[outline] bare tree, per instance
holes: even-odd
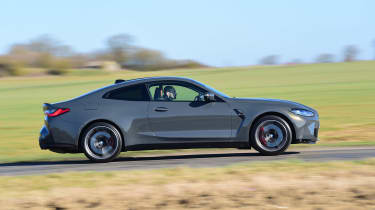
[[[157,65],[161,65],[166,62],[166,58],[164,56],[160,51],[147,49],[140,49],[132,55],[132,61],[135,65],[146,66]]]
[[[344,61],[347,62],[351,62],[356,60],[359,53],[359,51],[356,46],[352,45],[348,45],[350,46],[345,47],[344,52]]]
[[[265,57],[264,57],[260,60],[260,64],[265,65],[276,65],[278,62],[278,56],[276,55],[270,55]]]
[[[74,54],[74,55],[67,57],[66,56],[66,60],[69,60],[71,64],[71,66],[75,68],[79,68],[85,65],[90,59],[88,54]]]
[[[328,53],[325,53],[318,55],[316,59],[316,63],[330,63],[334,62],[334,55]]]
[[[42,35],[26,43],[16,44],[12,45],[9,52],[8,51],[8,56],[10,60],[19,64],[32,66],[46,68],[51,68],[54,66],[54,62],[60,60],[57,58],[64,58],[73,57],[74,53],[70,46],[65,45],[61,45],[60,42],[48,35]]]
[[[130,50],[133,39],[130,35],[126,34],[120,34],[112,36],[107,40],[109,51],[113,60],[120,64],[122,64],[126,62],[129,58]]]
[[[60,43],[59,41],[55,39],[51,36],[46,34],[47,35],[42,35],[38,37],[31,40],[29,44],[27,44],[29,50],[38,53],[45,53],[53,55],[55,55],[59,53]]]
[[[9,51],[7,55],[8,60],[19,63],[19,64],[28,65],[32,65],[38,55],[38,53],[33,52],[29,50],[28,46],[24,44],[15,44],[11,46]]]

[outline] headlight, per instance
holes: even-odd
[[[302,109],[292,109],[291,112],[297,115],[305,116],[306,117],[310,117],[314,116],[314,113],[310,111]]]

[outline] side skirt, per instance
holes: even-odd
[[[184,149],[205,148],[236,148],[243,149],[245,148],[250,149],[249,143],[245,142],[203,142],[205,143],[199,142],[201,143],[173,143],[153,144],[144,144],[127,146],[125,147],[125,151],[129,151],[148,150],[155,150],[174,149]]]

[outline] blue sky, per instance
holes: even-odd
[[[265,55],[276,54],[280,56],[282,62],[287,62],[293,59],[300,59],[306,62],[312,62],[319,53],[331,53],[336,55],[336,59],[342,59],[342,51],[343,47],[350,44],[355,45],[360,49],[360,59],[372,59],[375,55],[375,1],[369,0],[316,0],[312,1],[272,0],[253,1],[247,0],[184,0],[154,0],[120,1],[108,0],[104,1],[88,0],[81,0],[47,1],[37,0],[29,1],[5,0],[0,3],[0,53],[6,52],[12,43],[24,42],[43,34],[49,34],[66,44],[73,46],[75,50],[85,52],[105,47],[105,40],[112,35],[122,33],[128,33],[135,37],[136,44],[163,51],[168,57],[182,59],[194,59],[210,65],[222,66],[231,65],[248,65],[255,64]]]

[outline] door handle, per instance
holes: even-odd
[[[168,111],[168,108],[164,107],[157,107],[153,110],[159,112],[164,112]]]

